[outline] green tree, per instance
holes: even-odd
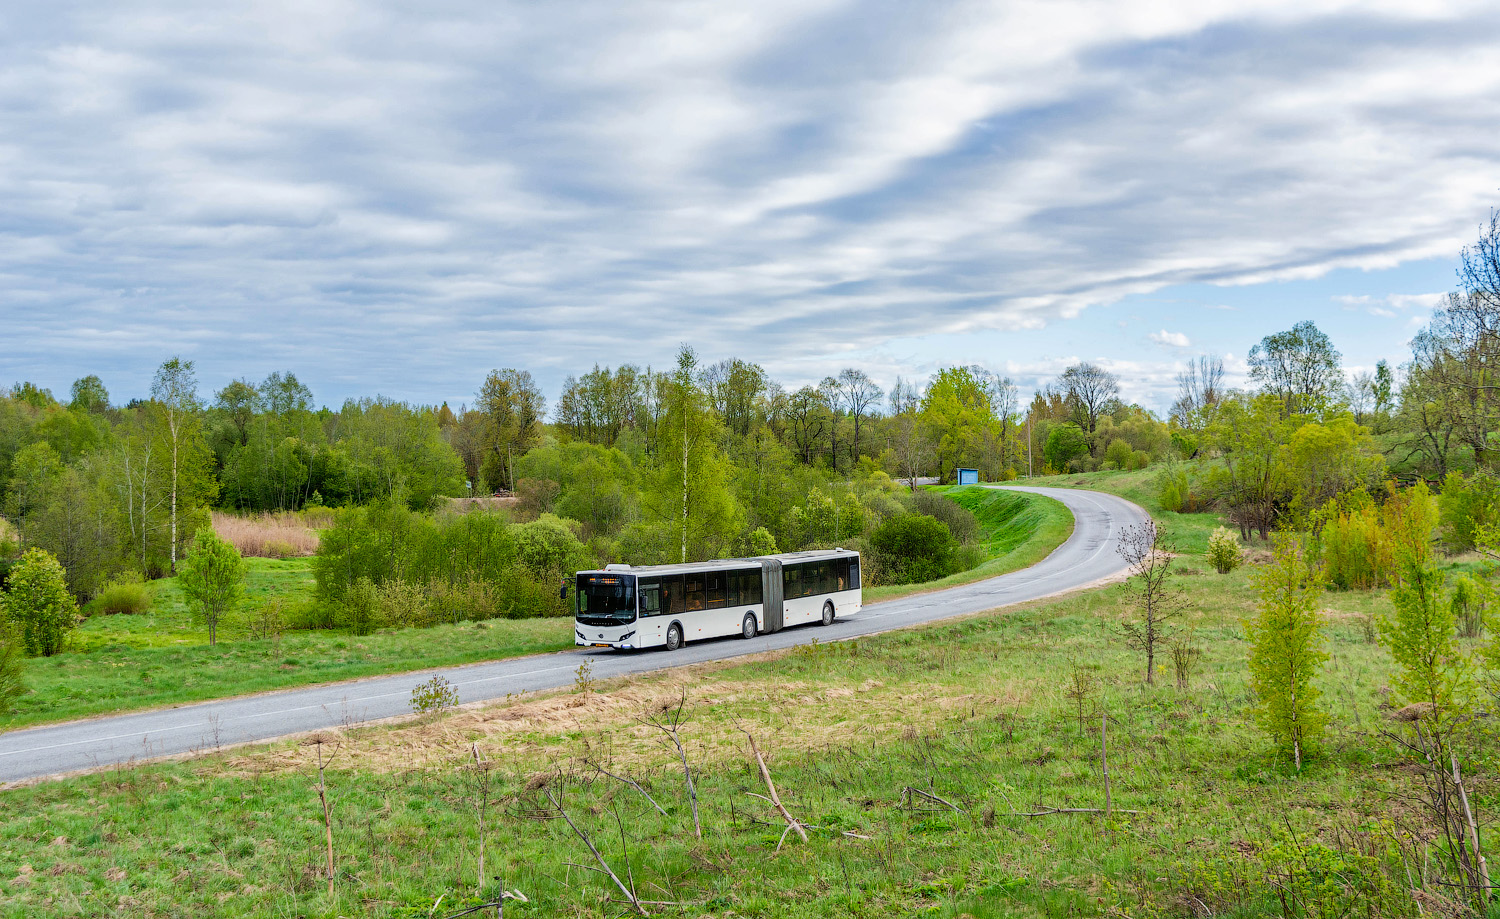
[[[705,395],[695,383],[696,354],[685,345],[678,354],[678,367],[666,386],[664,412],[659,423],[659,450],[656,467],[646,478],[642,501],[645,527],[634,544],[664,560],[698,560],[722,556],[743,527],[743,514],[729,487],[733,469],[718,443],[722,428]]]
[[[476,408],[481,414],[483,425],[481,436],[485,457],[480,473],[492,489],[500,486],[514,489],[514,460],[532,447],[540,437],[542,420],[546,412],[546,401],[528,370],[507,369],[491,371],[476,396]]]
[[[1310,320],[1296,324],[1291,330],[1267,336],[1249,351],[1250,378],[1261,384],[1265,392],[1281,400],[1283,417],[1294,415],[1320,415],[1335,404],[1344,384],[1340,353],[1334,349],[1328,337]]]
[[[1398,667],[1391,684],[1401,702],[1422,706],[1440,731],[1463,713],[1471,690],[1472,662],[1457,643],[1455,611],[1444,595],[1444,575],[1439,569],[1413,551],[1403,549],[1398,563],[1402,570],[1400,582],[1389,594],[1395,613],[1380,622],[1381,637]]]
[[[169,554],[171,571],[175,574],[181,539],[179,525],[184,509],[209,504],[218,489],[212,475],[211,454],[203,440],[201,425],[201,404],[197,393],[198,385],[193,363],[173,356],[156,370],[151,390],[152,400],[166,450],[170,477],[168,505],[170,535]]]
[[[1257,722],[1300,770],[1304,751],[1314,749],[1326,725],[1327,717],[1318,706],[1320,692],[1312,681],[1327,658],[1317,605],[1323,591],[1321,571],[1311,563],[1301,542],[1294,536],[1279,534],[1273,545],[1271,562],[1257,570],[1254,581],[1259,593],[1258,614],[1244,623],[1249,645],[1250,684],[1256,700],[1254,711]]]
[[[210,645],[216,644],[217,629],[225,617],[231,613],[242,598],[247,566],[236,547],[221,538],[210,528],[205,527],[198,531],[179,575],[179,584],[191,606],[195,621],[205,623],[209,630]]]
[[[25,551],[8,576],[9,592],[0,595],[0,614],[20,630],[22,643],[30,656],[50,656],[62,651],[67,633],[75,627],[78,620],[76,603],[67,589],[64,570],[56,558],[46,551],[38,548],[32,548]]]
[[[87,413],[101,413],[107,411],[110,406],[108,393],[101,379],[96,375],[88,375],[75,381],[71,388],[71,400],[69,406],[71,410]]]
[[[1053,427],[1048,433],[1043,452],[1048,465],[1058,472],[1068,471],[1069,465],[1089,454],[1089,448],[1086,434],[1073,422],[1066,422]]]

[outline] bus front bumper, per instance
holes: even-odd
[[[623,627],[608,627],[588,626],[575,623],[575,645],[580,646],[607,647],[630,650],[636,648],[636,629],[634,624]]]

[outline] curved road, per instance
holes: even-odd
[[[1124,567],[1115,549],[1122,527],[1143,523],[1149,516],[1136,505],[1117,497],[1096,492],[1034,487],[1014,488],[1055,498],[1067,506],[1076,518],[1072,536],[1042,562],[1023,570],[966,585],[873,604],[827,628],[804,626],[747,640],[727,639],[691,644],[675,653],[581,649],[439,670],[421,671],[26,729],[0,734],[0,782],[20,781],[233,744],[274,739],[286,735],[408,714],[411,688],[441,672],[465,703],[502,698],[509,694],[559,688],[573,683],[581,658],[588,657],[597,680],[728,658],[808,643],[851,638],[997,608],[1059,594],[1120,573]]]

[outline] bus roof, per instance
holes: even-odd
[[[775,559],[785,563],[845,557],[858,557],[858,551],[841,549],[827,550],[809,550],[765,556],[646,566],[635,566],[614,564],[605,569],[579,571],[578,574],[622,574],[643,575],[664,574],[682,572],[758,568],[763,559]]]

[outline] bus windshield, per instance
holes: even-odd
[[[621,575],[579,574],[577,578],[578,620],[590,624],[607,624],[629,622],[636,618],[636,588],[634,575]]]

